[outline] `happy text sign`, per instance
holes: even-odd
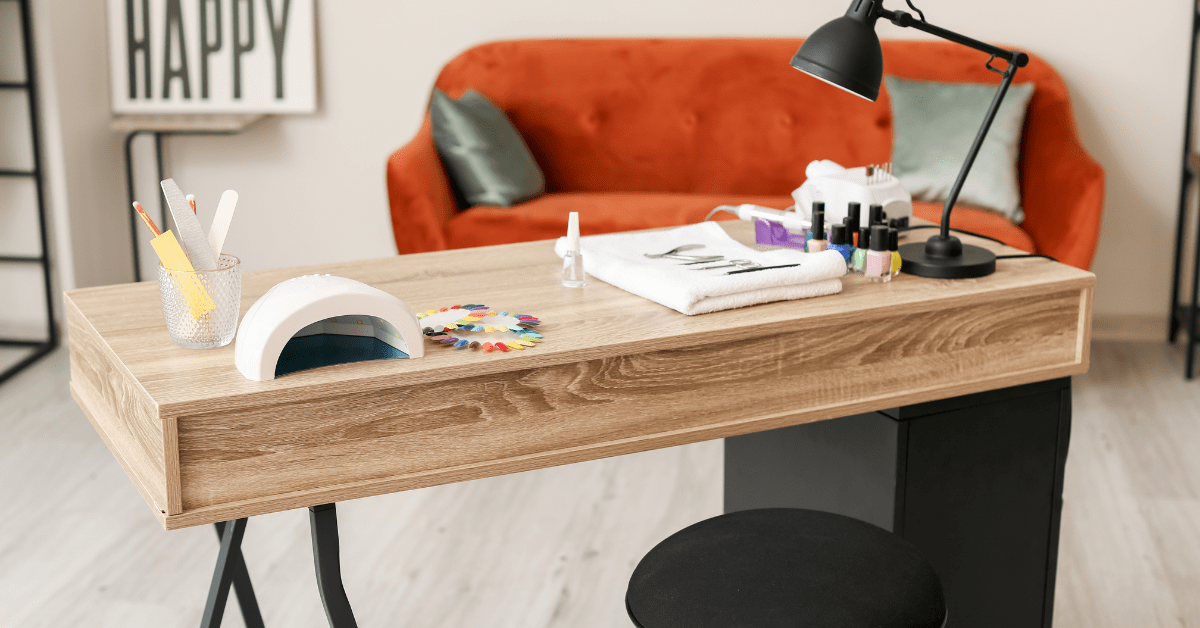
[[[108,0],[110,69],[113,110],[117,113],[312,113],[316,107],[314,0]]]

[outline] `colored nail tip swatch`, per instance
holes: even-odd
[[[500,350],[503,351],[508,351],[509,347],[504,343],[500,342],[496,343],[495,342],[495,347]]]
[[[422,333],[427,334],[433,333],[433,329],[430,327],[427,327],[423,328]]]
[[[460,348],[465,347],[469,344],[469,341],[468,341],[464,339],[462,340],[458,340],[455,344],[455,346]]]
[[[454,305],[449,307],[451,308],[449,309],[460,309],[461,307],[461,305]]]
[[[524,347],[522,346],[518,343],[508,343],[508,345],[511,349],[519,351],[524,350]]]
[[[494,351],[494,346],[490,343],[485,343],[482,347],[485,353],[490,353]]]
[[[515,341],[519,344],[527,347],[532,346],[536,343],[533,342],[528,340],[523,339],[521,340]]]
[[[444,312],[448,311],[449,308],[443,307],[444,308],[440,308],[439,312]]]
[[[480,343],[477,341],[472,341],[469,345],[469,347],[473,349],[477,349],[480,347]]]
[[[485,331],[490,333],[496,331],[495,327],[489,326],[485,328]]]
[[[507,327],[503,326],[497,326],[495,327],[496,331],[505,332],[509,331]]]

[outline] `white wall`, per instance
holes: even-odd
[[[421,120],[431,84],[439,68],[462,49],[487,40],[530,37],[591,36],[801,36],[845,11],[847,0],[646,1],[565,2],[561,0],[456,0],[452,2],[324,1],[318,3],[319,111],[317,115],[270,119],[236,137],[178,138],[168,140],[167,173],[199,197],[206,222],[222,189],[237,188],[242,200],[226,247],[251,269],[393,255],[383,170],[387,156],[412,136]],[[1084,0],[1013,0],[1003,5],[945,0],[919,0],[931,22],[987,41],[1010,44],[1040,55],[1060,70],[1071,90],[1084,145],[1105,167],[1108,179],[1105,225],[1095,269],[1098,276],[1097,311],[1113,315],[1165,315],[1168,298],[1172,231],[1179,174],[1190,3],[1161,0],[1111,7]],[[74,8],[91,3],[55,3],[53,45],[57,54],[59,103],[77,103],[75,109],[62,111],[66,153],[87,156],[69,169],[72,246],[79,285],[128,279],[127,211],[121,183],[119,143],[103,129],[107,94],[96,94],[106,81],[104,31],[101,8]],[[882,38],[916,37],[922,34],[881,23]],[[153,178],[148,170],[138,195],[153,199]],[[890,8],[905,8],[900,0],[890,0]]]

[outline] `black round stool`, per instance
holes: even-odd
[[[867,628],[942,628],[947,612],[941,584],[931,564],[909,542],[874,525],[840,515],[809,510],[780,508],[742,511],[710,518],[679,531],[654,547],[635,568],[626,594],[626,608],[638,628]]]

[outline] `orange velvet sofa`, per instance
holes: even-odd
[[[701,221],[716,205],[750,203],[781,209],[792,204],[790,192],[804,182],[807,163],[826,158],[847,166],[887,162],[892,152],[892,122],[886,90],[874,104],[792,70],[788,63],[802,39],[567,39],[495,42],[469,49],[444,66],[435,84],[454,98],[470,87],[479,90],[500,107],[519,130],[546,176],[546,195],[512,207],[459,208],[433,143],[429,115],[413,140],[389,157],[387,183],[396,243],[400,254],[554,238],[565,234],[568,212],[580,211],[582,232],[591,234],[687,224]],[[952,216],[952,226],[989,235],[1026,251],[1043,253],[1079,268],[1090,267],[1099,233],[1104,190],[1102,169],[1083,149],[1077,137],[1066,86],[1046,62],[1033,57],[1015,80],[1037,84],[1027,114],[1019,164],[1024,223],[1018,227],[994,213],[959,205]],[[947,42],[884,41],[884,73],[919,80],[999,83],[981,53]],[[937,222],[940,204],[915,203],[915,215]]]

